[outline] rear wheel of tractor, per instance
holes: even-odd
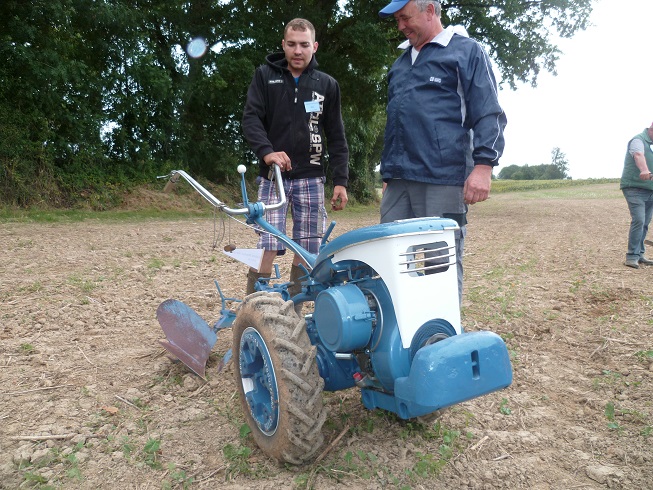
[[[320,377],[316,361],[316,348],[311,345],[305,326],[305,320],[296,316],[293,301],[283,301],[279,295],[262,292],[249,295],[241,305],[233,325],[233,350],[236,381],[245,417],[257,445],[269,456],[281,462],[300,464],[310,460],[323,442],[322,426],[328,414],[322,400],[324,380]]]

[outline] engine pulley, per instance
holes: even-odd
[[[325,346],[330,350],[336,352],[348,352],[365,347],[371,339],[374,315],[371,311],[367,299],[362,291],[355,284],[347,284],[342,286],[332,287],[319,293],[315,301],[315,311],[313,315],[318,333]]]

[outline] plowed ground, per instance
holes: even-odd
[[[244,427],[231,365],[219,362],[231,345],[230,331],[221,333],[207,367],[208,384],[162,353],[158,340],[163,336],[154,314],[159,304],[170,297],[185,301],[210,323],[217,319],[220,304],[213,281],[217,278],[226,296],[243,297],[246,267],[220,252],[228,242],[241,248],[254,247],[253,231],[235,224],[215,228],[211,216],[176,220],[119,221],[91,220],[74,223],[35,224],[11,221],[0,224],[0,452],[0,488],[231,488],[240,489],[297,488],[552,489],[653,488],[653,386],[653,267],[632,270],[623,266],[629,217],[617,184],[601,184],[562,191],[498,194],[471,209],[466,248],[463,317],[466,330],[494,330],[506,340],[513,359],[514,383],[507,389],[451,408],[437,425],[427,426],[401,421],[383,412],[366,412],[355,389],[324,395],[329,414],[324,430],[326,442],[319,462],[301,467],[278,467],[258,449]],[[377,212],[331,215],[339,221],[334,235],[379,221]],[[279,260],[283,277],[289,277],[289,257]]]

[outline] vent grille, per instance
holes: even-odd
[[[455,264],[455,246],[450,246],[445,240],[433,243],[416,245],[412,246],[405,252],[400,254],[400,273],[404,274],[419,275],[424,275],[445,272],[450,266]]]

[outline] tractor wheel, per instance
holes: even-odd
[[[296,316],[293,301],[285,301],[277,294],[261,292],[247,296],[241,305],[233,325],[233,345],[235,376],[245,417],[257,445],[269,456],[281,462],[300,464],[310,460],[323,442],[322,426],[328,414],[322,400],[324,380],[320,377],[316,361],[316,348],[311,345],[305,326],[305,320]]]

